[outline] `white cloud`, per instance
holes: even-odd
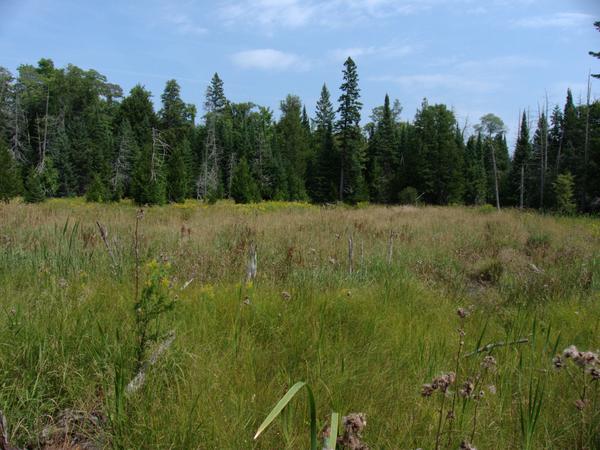
[[[594,21],[594,17],[588,14],[577,12],[562,12],[549,15],[544,15],[520,19],[513,22],[513,25],[518,27],[535,29],[552,27],[553,28],[575,28],[587,24],[591,25]]]
[[[403,45],[375,46],[361,47],[339,48],[329,52],[332,58],[337,61],[343,61],[349,56],[355,59],[364,56],[378,56],[386,58],[401,57],[415,52],[415,48],[413,46],[406,44]]]
[[[292,70],[303,71],[308,69],[310,65],[307,61],[292,53],[288,53],[273,49],[255,49],[238,52],[232,55],[231,59],[233,63],[242,68],[247,69],[272,70],[277,71]]]
[[[446,0],[304,0],[230,0],[219,8],[218,14],[227,24],[231,25],[241,22],[245,22],[252,25],[256,24],[269,28],[281,27],[286,28],[297,28],[310,25],[325,26],[339,26],[363,20],[367,18],[383,18],[392,16],[413,14],[420,11],[430,9],[433,3]],[[469,0],[452,0],[456,1],[471,1]]]

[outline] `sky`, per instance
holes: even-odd
[[[424,97],[431,103],[444,103],[453,109],[461,125],[471,128],[483,114],[494,112],[507,123],[509,141],[514,142],[520,110],[528,110],[533,125],[546,98],[562,107],[568,86],[573,90],[576,101],[585,101],[588,72],[600,73],[600,61],[589,56],[588,50],[600,51],[600,33],[594,29],[593,22],[600,19],[600,0],[171,0],[0,0],[0,64],[15,74],[20,64],[35,64],[41,58],[51,58],[59,68],[70,63],[85,69],[93,68],[127,91],[139,82],[152,92],[158,110],[165,81],[174,78],[181,84],[183,100],[201,107],[208,82],[215,71],[223,78],[226,96],[234,102],[249,101],[279,110],[279,103],[288,94],[299,95],[312,116],[323,83],[327,84],[336,102],[342,80],[343,61],[350,55],[358,65],[364,122],[368,121],[372,107],[382,104],[386,93],[402,102],[402,120],[412,120]],[[600,97],[600,79],[592,84],[592,97]]]

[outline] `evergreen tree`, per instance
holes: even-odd
[[[315,127],[314,141],[315,145],[315,161],[313,170],[314,175],[311,192],[311,199],[318,203],[334,202],[338,197],[338,192],[339,180],[337,176],[340,167],[338,155],[333,134],[333,130],[335,118],[335,114],[327,85],[322,86],[320,97],[317,103],[314,123]]]
[[[141,149],[135,162],[131,185],[132,195],[136,203],[140,205],[146,205],[164,204],[166,200],[166,189],[165,185],[163,163],[158,150],[150,142]]]
[[[183,203],[188,194],[187,190],[189,185],[188,176],[188,172],[186,162],[186,154],[189,154],[189,143],[186,139],[183,143],[175,148],[170,156],[168,163],[167,176],[167,189],[169,201],[180,203]]]
[[[21,179],[17,164],[4,141],[5,140],[0,136],[0,201],[8,202],[20,193],[22,188]]]
[[[554,187],[556,202],[556,208],[559,213],[564,214],[573,214],[576,210],[576,205],[574,199],[574,177],[568,172],[566,172],[557,176],[556,180],[553,185]]]
[[[89,186],[85,196],[87,202],[100,202],[108,199],[107,197],[106,190],[101,177],[97,174],[95,174]]]
[[[27,203],[37,203],[45,201],[45,196],[40,175],[38,173],[34,168],[30,168],[27,175],[25,182],[24,191],[24,201]]]
[[[223,82],[219,76],[217,72],[213,76],[209,85],[207,88],[205,98],[205,108],[207,112],[216,112],[221,111],[225,108],[228,103],[224,93]]]
[[[289,95],[281,104],[282,117],[277,125],[277,141],[280,153],[284,157],[286,162],[285,167],[288,194],[287,197],[290,200],[305,200],[307,196],[305,182],[305,176],[307,168],[307,161],[309,157],[309,137],[303,124],[301,110],[301,104],[300,100],[297,96]]]
[[[524,111],[522,115],[521,124],[519,130],[519,134],[513,156],[510,172],[508,176],[508,193],[510,204],[522,207],[530,205],[530,189],[531,185],[530,181],[531,162],[532,154],[527,116]]]
[[[252,203],[260,201],[260,197],[258,187],[254,179],[252,178],[248,164],[245,158],[242,158],[235,167],[233,174],[231,193],[232,198],[234,199],[236,203]]]
[[[367,195],[362,171],[363,167],[363,143],[360,125],[360,113],[362,106],[360,99],[360,90],[358,86],[358,77],[357,68],[352,58],[348,57],[344,64],[343,82],[339,89],[343,92],[339,98],[338,112],[340,116],[337,125],[340,153],[340,177],[339,200],[351,203],[366,199]]]
[[[480,133],[473,135],[468,139],[465,151],[465,199],[468,204],[479,205],[486,203],[487,191],[487,177],[485,169],[484,157],[484,146],[482,137]]]

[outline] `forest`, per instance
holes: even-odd
[[[161,110],[155,111],[151,93],[138,83],[128,94],[95,70],[84,70],[72,64],[60,69],[49,59],[41,59],[36,66],[21,64],[15,77],[6,68],[0,68],[0,198],[5,201],[21,194],[26,202],[39,202],[49,197],[85,196],[88,201],[116,201],[129,197],[142,206],[197,198],[211,203],[226,197],[242,203],[272,200],[308,201],[320,204],[332,202],[394,204],[423,203],[437,205],[455,204],[508,206],[573,213],[599,211],[600,203],[600,101],[588,98],[576,103],[569,89],[564,105],[544,105],[536,114],[523,112],[514,150],[509,149],[503,119],[488,113],[472,128],[460,124],[451,108],[424,99],[412,122],[401,119],[402,104],[386,95],[382,105],[373,109],[366,122],[360,99],[359,74],[355,62],[349,57],[344,64],[339,99],[334,100],[327,85],[323,85],[313,118],[307,114],[307,107],[298,96],[288,95],[280,104],[280,113],[250,102],[238,103],[228,100],[222,79],[216,72],[206,90],[205,103],[200,108],[182,100],[177,80],[168,80],[160,97]]]

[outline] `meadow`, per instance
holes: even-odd
[[[531,212],[459,207],[314,206],[300,203],[262,203],[251,205],[185,203],[144,209],[142,214],[134,204],[96,204],[77,199],[53,199],[34,206],[15,201],[0,206],[0,408],[6,417],[7,441],[19,448],[234,449],[310,449],[308,397],[301,391],[255,441],[253,435],[272,408],[294,383],[305,380],[314,394],[318,430],[326,426],[331,414],[363,413],[367,420],[360,439],[372,449],[497,448],[600,449],[600,362],[584,352],[600,349],[600,222],[595,218],[545,216]],[[256,252],[256,277],[247,275],[254,248]],[[141,370],[145,378],[133,389],[127,387]],[[578,347],[558,359],[552,359],[573,344]]]

